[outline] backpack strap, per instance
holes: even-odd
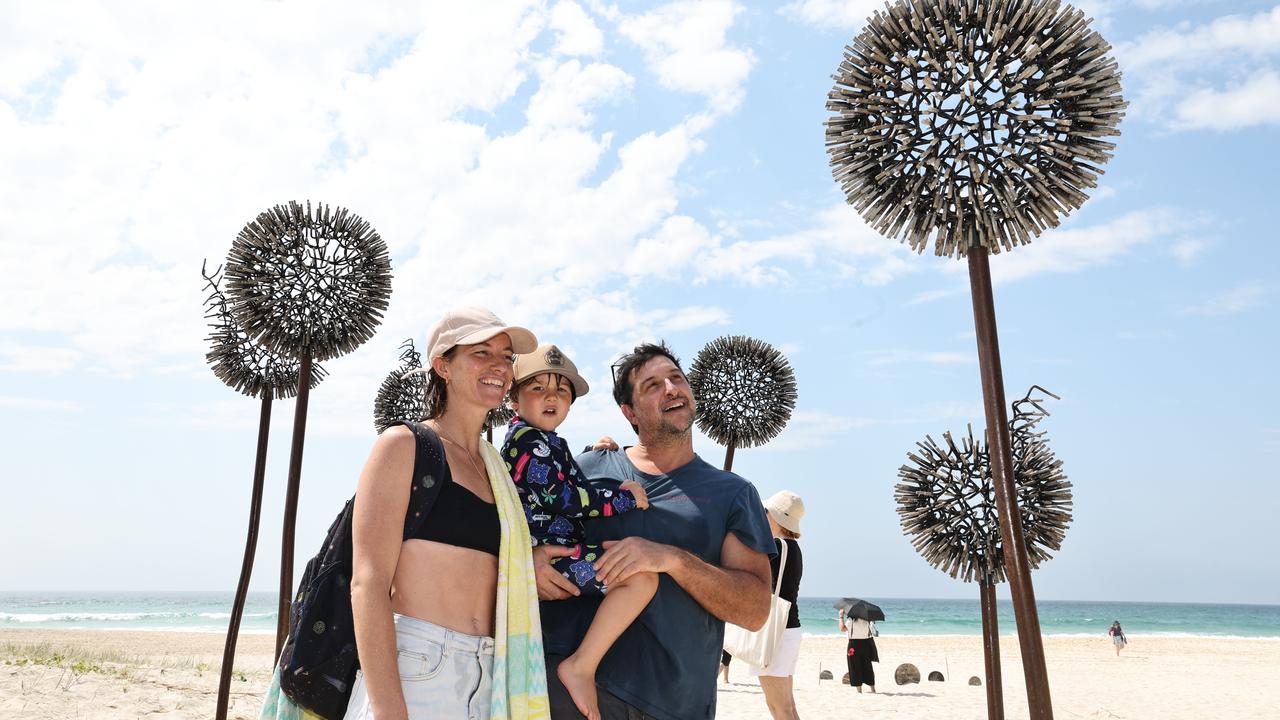
[[[411,482],[411,492],[404,523],[403,540],[416,535],[437,499],[444,484],[452,481],[451,473],[447,463],[443,444],[437,433],[424,423],[416,422],[400,422],[413,432],[416,440],[416,452]]]

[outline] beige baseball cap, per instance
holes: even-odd
[[[513,387],[517,386],[523,381],[531,377],[547,373],[561,374],[572,383],[576,399],[583,396],[589,392],[589,385],[578,372],[575,365],[555,344],[541,344],[530,353],[518,355],[515,361]]]
[[[764,505],[768,513],[778,525],[800,536],[800,521],[806,512],[803,501],[798,495],[791,491],[784,490],[776,493],[765,501]]]
[[[441,356],[457,345],[469,345],[484,342],[501,333],[505,333],[510,337],[513,353],[520,354],[532,352],[537,346],[537,340],[534,334],[526,328],[507,325],[489,310],[476,307],[467,307],[450,311],[433,327],[428,336],[428,361]]]

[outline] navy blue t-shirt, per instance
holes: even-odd
[[[698,458],[664,476],[639,472],[622,451],[591,451],[578,456],[577,461],[586,476],[636,480],[645,490],[651,505],[648,509],[586,522],[587,542],[594,543],[634,536],[682,548],[712,565],[720,565],[722,544],[728,532],[733,532],[746,547],[770,555],[776,550],[757,489],[743,478],[715,467]],[[725,623],[711,615],[666,574],[661,574],[656,596],[604,657],[596,675],[598,684],[627,703],[662,720],[688,720],[715,717],[716,683]],[[599,597],[579,597],[556,601],[543,601],[540,605],[544,645],[548,654],[569,655],[578,647],[599,605]]]

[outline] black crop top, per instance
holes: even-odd
[[[501,531],[496,505],[485,501],[447,476],[429,513],[412,537],[485,552],[497,557],[499,550]]]

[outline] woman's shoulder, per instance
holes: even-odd
[[[415,452],[417,441],[417,436],[414,430],[406,425],[401,424],[389,427],[380,434],[374,443],[373,450],[375,454],[381,453],[399,456]]]

